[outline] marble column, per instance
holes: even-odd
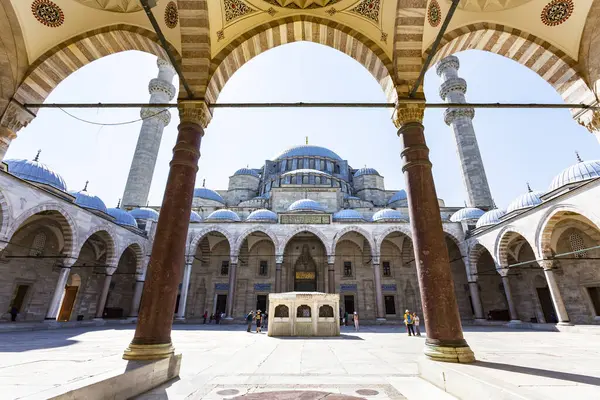
[[[153,244],[134,338],[122,357],[129,360],[148,360],[168,358],[174,354],[174,348],[171,341],[171,333],[174,311],[179,285],[182,279],[182,266],[185,261],[185,250],[195,182],[200,154],[200,147],[205,128],[210,120],[210,113],[205,103],[188,101],[179,103],[180,120],[179,131],[173,151],[173,155]]]
[[[105,307],[112,278],[112,275],[106,274],[103,284],[102,290],[97,300],[95,319],[102,319],[104,310]]]
[[[282,291],[282,262],[276,262],[275,279],[275,292],[277,293],[281,293]]]
[[[144,280],[140,280],[139,278],[136,278],[135,286],[128,318],[137,318],[139,310],[142,293],[144,285]]]
[[[335,293],[336,284],[335,281],[335,257],[333,254],[332,256],[328,256],[328,281],[327,279],[328,287],[328,293]]]
[[[476,281],[469,281],[469,286],[474,312],[474,316],[475,320],[485,320],[483,309],[480,297],[479,286]]]
[[[553,261],[542,261],[540,263],[544,270],[544,273],[546,278],[553,303],[555,309],[557,314],[559,324],[563,324],[567,325],[571,323],[570,322],[563,299],[558,286],[555,276],[553,268]]]
[[[57,318],[60,306],[71,269],[72,262],[70,264],[61,266],[60,269],[59,276],[45,319],[50,321],[53,320],[55,321]]]
[[[32,112],[27,110],[19,103],[11,99],[6,108],[2,114],[0,114],[0,161],[4,158],[12,141],[17,137],[17,132],[28,125],[35,116]]]
[[[440,210],[432,174],[432,165],[429,159],[429,150],[426,145],[423,124],[424,104],[399,104],[395,110],[394,121],[403,145],[401,153],[403,164],[402,170],[405,178],[414,251],[427,337],[425,343],[425,355],[432,360],[464,363],[476,361],[474,355],[464,338],[461,324],[441,218]]]
[[[233,256],[229,266],[229,285],[227,298],[226,303],[226,317],[229,319],[233,319],[233,315],[235,302],[235,292],[237,280],[237,256],[234,260]]]
[[[184,320],[185,318],[186,307],[191,275],[192,266],[193,258],[192,261],[188,260],[185,265],[184,269],[182,285],[178,310],[176,319],[180,320]]]
[[[380,262],[375,262],[377,263],[373,263],[373,268],[374,280],[376,299],[376,314],[377,320],[385,320],[386,315],[384,305],[382,288],[381,279],[381,271]]]
[[[511,322],[520,322],[512,296],[508,274],[508,272],[504,272],[506,273],[501,274],[501,277],[505,293],[507,300]]]

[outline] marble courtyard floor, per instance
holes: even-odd
[[[449,395],[418,377],[417,360],[421,355],[424,338],[407,337],[398,327],[365,327],[358,333],[344,326],[341,337],[328,339],[270,338],[265,334],[246,333],[242,326],[188,325],[175,325],[172,337],[177,351],[183,353],[180,378],[137,398],[142,399],[232,399],[239,395],[241,399],[291,399],[292,391],[310,391],[302,399],[341,400],[348,397],[378,400],[389,399],[453,399]],[[506,382],[521,389],[535,399],[600,399],[600,335],[517,330],[500,327],[465,327],[465,336],[480,361],[466,370],[480,377],[491,376],[498,382]],[[101,328],[80,328],[26,332],[0,333],[0,399],[43,399],[74,382],[100,374],[120,360],[123,350],[132,338],[134,326],[105,326]],[[267,397],[256,393],[269,391],[274,395]]]

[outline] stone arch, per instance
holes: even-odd
[[[216,232],[220,233],[225,237],[228,242],[231,252],[232,247],[236,242],[235,237],[232,236],[231,233],[221,227],[214,225],[212,225],[199,231],[193,231],[189,234],[194,235],[189,237],[189,245],[186,252],[186,256],[194,255],[201,240],[208,234],[212,232]]]
[[[11,224],[6,235],[6,239],[8,242],[21,226],[31,217],[37,214],[47,211],[59,213],[60,217],[57,220],[61,227],[64,238],[64,243],[63,252],[70,260],[64,262],[75,262],[77,258],[76,250],[79,249],[77,233],[77,225],[74,219],[63,206],[57,203],[47,202],[49,203],[43,203],[37,206],[27,210],[14,219]]]
[[[447,56],[464,50],[475,49],[491,52],[511,59],[527,67],[549,83],[563,98],[566,103],[581,103],[590,104],[595,101],[594,95],[578,71],[577,62],[558,48],[534,35],[509,26],[488,22],[480,22],[463,26],[446,33],[440,43],[439,49],[432,61],[431,65]],[[432,50],[430,45],[424,54],[426,55]]]
[[[30,65],[23,81],[17,90],[14,97],[20,104],[35,103],[43,103],[52,90],[73,72],[102,57],[128,50],[136,50],[152,54],[164,59],[168,59],[166,52],[161,46],[155,33],[140,27],[124,24],[117,24],[88,31],[67,40],[48,50]],[[170,44],[168,49],[179,58],[178,51]],[[28,108],[34,112],[38,112],[36,108]]]
[[[12,97],[18,85],[22,80],[28,66],[28,58],[22,28],[19,22],[17,15],[11,2],[3,1],[0,10],[0,26],[4,27],[0,35],[0,82],[3,82],[0,86],[0,116],[2,116],[7,108]]]
[[[0,217],[1,221],[0,226],[0,238],[8,240],[7,236],[9,228],[11,221],[12,209],[7,197],[4,194],[2,190],[0,190]]]
[[[106,261],[107,267],[106,266],[107,273],[112,274],[116,268],[119,260],[117,256],[120,252],[114,229],[108,225],[99,225],[101,226],[96,226],[91,229],[78,241],[79,245],[75,252],[77,258],[78,257],[85,243],[91,236],[96,235],[103,239],[106,243],[107,247]]]
[[[477,265],[482,254],[486,251],[491,255],[493,254],[493,249],[492,251],[484,245],[477,241],[470,249],[468,255],[470,270],[469,276],[477,278],[478,273],[477,272]]]
[[[390,234],[394,232],[398,232],[403,234],[412,240],[412,233],[410,229],[402,225],[395,225],[389,227],[378,233],[375,237],[374,242],[376,246],[378,254],[380,254],[381,246],[386,237]]]
[[[248,229],[238,236],[236,241],[231,250],[232,254],[239,255],[242,246],[245,239],[250,235],[255,232],[259,232],[263,233],[268,236],[273,243],[276,250],[279,242],[276,235],[267,228],[263,226],[253,227]]]
[[[335,250],[338,243],[343,236],[347,233],[351,232],[355,232],[361,234],[368,242],[371,248],[371,257],[375,258],[377,254],[377,248],[374,240],[371,234],[363,228],[359,226],[348,226],[336,233],[332,241],[331,245],[330,254],[335,254]]]
[[[313,234],[318,237],[321,241],[324,247],[326,254],[328,257],[332,255],[330,252],[331,247],[330,242],[324,234],[324,233],[317,229],[311,226],[305,225],[301,225],[292,230],[284,239],[279,242],[279,246],[277,249],[276,254],[284,254],[285,249],[287,245],[292,238],[299,233],[304,232],[308,232]]]
[[[233,74],[252,58],[268,50],[284,44],[300,41],[309,41],[330,47],[348,55],[363,65],[379,83],[389,101],[394,103],[397,99],[396,82],[393,64],[380,46],[362,34],[348,27],[324,18],[304,15],[299,15],[291,17],[283,18],[257,27],[246,32],[238,37],[230,43],[212,59],[209,69],[209,78],[206,90],[206,97],[209,103],[215,103],[222,89]]]
[[[536,251],[536,247],[529,241],[527,236],[521,231],[513,226],[507,226],[501,230],[497,238],[495,249],[495,259],[499,264],[499,268],[505,268],[508,264],[508,246],[511,241],[518,236],[521,236],[531,247],[537,259],[538,255]]]
[[[136,273],[141,273],[144,266],[143,265],[144,253],[144,249],[143,245],[136,241],[132,241],[124,245],[122,249],[119,253],[119,258],[118,256],[117,262],[118,262],[127,249],[131,249],[135,255],[136,259]]]
[[[468,250],[465,241],[462,241],[452,232],[444,230],[444,232],[445,236],[455,243],[460,252],[463,259],[466,259],[468,254]]]

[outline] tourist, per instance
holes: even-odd
[[[255,320],[256,318],[256,333],[260,333],[261,331],[261,318],[262,320],[261,310],[257,310]]]
[[[216,324],[220,324],[221,317],[221,313],[217,310],[215,314],[215,322]]]
[[[247,332],[250,333],[251,331],[252,326],[252,322],[254,318],[254,312],[251,310],[247,315],[246,319],[247,323]]]
[[[419,330],[420,319],[415,311],[412,315],[413,317],[414,326],[416,331],[416,336],[421,336],[420,329]]]
[[[359,319],[358,315],[356,311],[354,311],[353,318],[355,329],[355,331],[359,331]]]
[[[348,326],[348,319],[349,315],[347,311],[344,314],[344,322],[345,326]]]
[[[268,330],[268,313],[265,312],[263,315],[263,321],[262,326],[266,329]]]
[[[19,312],[17,308],[14,306],[12,306],[9,312],[11,316],[11,321],[14,322],[16,321],[17,316]]]
[[[413,323],[414,323],[412,315],[408,309],[405,311],[404,318],[404,322],[406,326],[408,336],[411,336],[415,334],[414,332],[414,328]]]
[[[209,324],[212,323],[213,320],[215,320],[215,316],[214,313],[211,313],[209,321]]]
[[[203,324],[206,324],[207,319],[208,315],[208,313],[206,309],[203,315]]]

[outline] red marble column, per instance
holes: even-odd
[[[185,262],[185,249],[194,188],[200,153],[200,146],[204,131],[200,123],[206,127],[207,118],[201,114],[208,111],[190,103],[180,106],[180,116],[181,122],[178,128],[179,132],[175,146],[154,240],[141,302],[135,334],[130,346],[125,350],[123,358],[133,360],[150,360],[170,357],[174,352],[170,337],[179,283],[182,281],[183,266]]]
[[[441,216],[429,158],[429,150],[426,145],[422,121],[424,109],[422,105],[400,105],[396,111],[396,125],[399,129],[398,134],[402,141],[403,147],[401,154],[403,162],[403,172],[405,177],[414,250],[427,336],[425,350],[425,355],[433,360],[455,362],[474,362],[474,356],[463,337],[462,329],[450,266],[449,257],[442,225]]]
[[[282,265],[281,261],[276,263],[275,280],[275,293],[281,293],[282,291]]]

